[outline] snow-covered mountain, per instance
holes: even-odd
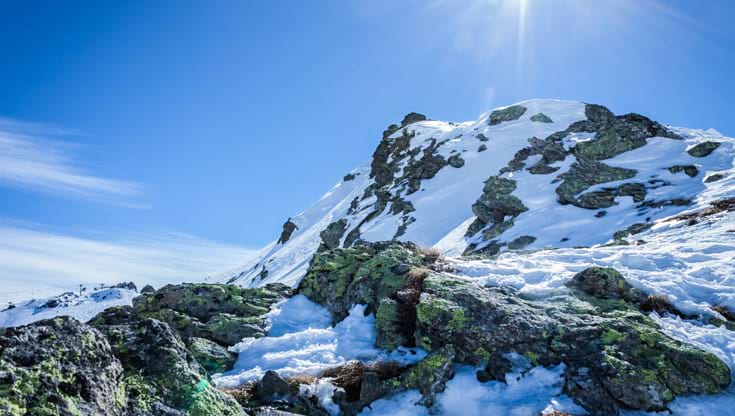
[[[735,141],[712,130],[703,131],[667,126],[637,114],[615,115],[604,107],[572,101],[531,100],[482,113],[475,121],[458,123],[430,120],[418,113],[409,113],[399,125],[389,125],[369,162],[349,173],[310,208],[287,220],[279,238],[258,252],[239,269],[214,280],[248,286],[279,282],[295,286],[305,274],[309,261],[319,247],[348,247],[363,241],[400,240],[437,248],[450,256],[475,254],[493,255],[504,251],[583,247],[605,244],[625,244],[624,238],[652,227],[656,221],[679,213],[705,209],[712,202],[735,196]]]

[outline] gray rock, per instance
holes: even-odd
[[[526,111],[526,107],[518,105],[514,105],[500,110],[496,110],[491,113],[489,117],[488,124],[491,126],[497,125],[503,122],[516,120],[520,118]]]
[[[530,120],[534,122],[547,123],[553,123],[553,120],[549,118],[549,117],[542,113],[537,113],[530,118]]]
[[[710,141],[706,141],[701,143],[700,143],[691,148],[687,150],[687,153],[694,157],[706,157],[719,147],[722,143]]]
[[[463,159],[458,155],[453,155],[449,157],[448,162],[449,165],[455,168],[461,168],[465,163],[464,159]]]

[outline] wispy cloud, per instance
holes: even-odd
[[[136,200],[142,193],[142,186],[136,182],[103,178],[85,171],[74,157],[75,146],[53,137],[79,133],[48,125],[20,122],[5,118],[0,118],[0,182],[6,185],[17,186],[36,191],[57,193],[62,195],[88,199],[107,204],[119,205],[139,208],[144,207]]]
[[[80,284],[91,285],[102,283],[109,284],[132,280],[138,285],[151,284],[158,288],[163,284],[187,281],[201,281],[208,276],[218,274],[245,261],[254,252],[250,249],[215,242],[180,233],[163,233],[156,235],[128,235],[124,236],[105,234],[81,237],[49,232],[15,224],[0,224],[0,302],[17,301],[34,297],[47,297],[76,287]]]

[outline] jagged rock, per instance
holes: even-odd
[[[674,139],[682,139],[677,135],[671,132],[663,126],[639,114],[628,114],[620,116],[615,116],[608,110],[601,106],[586,105],[587,120],[575,123],[566,130],[562,137],[571,132],[596,132],[593,140],[577,143],[572,151],[578,159],[597,160],[609,159],[620,154],[643,146],[647,143],[646,139],[653,137],[664,137]],[[556,133],[555,138],[560,137]]]
[[[449,165],[455,168],[461,168],[465,163],[464,159],[460,158],[462,157],[458,155],[453,155],[449,157],[448,162]]]
[[[114,325],[127,324],[139,320],[132,306],[126,305],[121,306],[117,306],[105,309],[88,322],[91,326],[104,325]]]
[[[233,345],[245,338],[258,338],[266,335],[266,322],[263,315],[270,310],[271,305],[284,299],[292,294],[292,288],[281,284],[268,284],[261,288],[248,289],[233,285],[211,284],[183,284],[165,286],[157,291],[141,295],[133,300],[133,307],[126,306],[112,308],[102,312],[89,322],[93,325],[134,325],[142,319],[150,318],[162,321],[171,326],[209,373],[220,372],[232,365],[233,356],[224,347]]]
[[[701,143],[700,143],[687,150],[687,153],[694,157],[706,157],[719,147],[722,143],[710,141],[706,141]]]
[[[553,123],[553,120],[546,115],[542,113],[537,113],[530,118],[530,120],[534,122],[549,123]]]
[[[534,242],[538,238],[531,236],[521,236],[511,241],[507,246],[509,250],[519,250],[523,249]]]
[[[496,110],[491,113],[489,117],[488,124],[491,126],[497,125],[503,122],[507,121],[511,121],[519,119],[526,111],[526,107],[519,105],[515,105],[500,110]]]
[[[260,381],[253,383],[247,383],[238,387],[224,390],[229,394],[250,414],[276,416],[300,415],[329,416],[328,412],[321,407],[317,397],[306,394],[300,390],[299,386],[304,383],[304,380],[288,380],[281,377],[275,371],[268,371]]]
[[[415,246],[409,243],[386,242],[366,244],[350,248],[318,252],[313,258],[307,273],[300,283],[298,292],[329,309],[337,322],[347,316],[350,308],[355,304],[371,304],[376,308],[381,299],[391,298],[409,282],[409,272],[411,268],[422,267],[424,263],[421,253]]]
[[[145,415],[240,416],[245,414],[234,399],[211,386],[207,376],[172,330],[166,324],[153,320],[145,320],[130,324],[92,327],[67,316],[41,321],[24,327],[10,328],[0,338],[0,373],[11,374],[10,380],[0,377],[0,412],[4,415],[100,415],[141,416]]]
[[[299,227],[291,221],[290,217],[283,225],[283,229],[281,234],[276,244],[284,244],[289,241],[292,235]]]
[[[322,244],[325,249],[331,249],[339,247],[340,240],[344,235],[346,231],[347,227],[347,220],[343,219],[330,223],[320,234]]]
[[[123,377],[123,369],[121,364],[113,355],[108,341],[100,332],[69,317],[60,317],[37,322],[31,325],[6,329],[4,334],[0,335],[0,374],[7,375],[0,378],[0,413],[8,416],[35,415],[102,415],[125,415],[125,394],[118,389]]]
[[[486,142],[489,141],[489,137],[488,139],[484,134],[480,133],[481,134],[476,135],[476,138],[482,142]]]
[[[194,337],[190,338],[187,346],[198,363],[209,373],[221,373],[231,369],[237,359],[237,355],[229,351],[224,347],[210,340],[203,338]]]
[[[641,233],[651,228],[654,225],[650,223],[635,223],[628,227],[627,229],[615,232],[613,236],[613,240],[620,241],[629,236]]]
[[[257,392],[260,397],[271,401],[297,393],[299,389],[294,389],[292,385],[287,382],[286,380],[279,376],[277,372],[273,371],[267,371],[257,386]]]
[[[576,274],[567,285],[568,287],[579,290],[588,295],[604,299],[623,299],[630,302],[641,302],[645,297],[641,292],[633,288],[618,271],[612,268],[590,267]]]
[[[354,180],[359,174],[347,173],[343,178],[343,182],[346,182]]]
[[[414,112],[411,112],[404,116],[403,120],[401,122],[401,127],[404,127],[408,125],[413,123],[427,120],[426,116],[422,114]]]
[[[139,292],[142,294],[152,293],[155,292],[155,288],[154,287],[150,285],[147,285],[143,287],[143,289]]]
[[[501,173],[518,171],[524,168],[526,160],[531,156],[536,155],[542,155],[541,160],[527,170],[533,174],[544,174],[553,173],[560,168],[549,166],[557,161],[562,161],[571,153],[566,150],[562,144],[550,138],[543,140],[536,137],[528,138],[529,145],[516,152],[513,159],[508,164],[508,166],[501,169]]]
[[[483,189],[483,193],[473,205],[471,210],[478,217],[468,228],[466,236],[470,236],[475,234],[490,224],[491,226],[484,235],[487,241],[497,236],[512,226],[512,220],[507,220],[507,217],[515,217],[523,212],[527,211],[521,200],[511,194],[516,188],[516,182],[511,179],[504,178],[497,176],[493,176],[486,181]]]
[[[429,355],[417,364],[409,369],[397,380],[388,381],[386,384],[392,387],[398,387],[402,389],[417,389],[421,392],[423,396],[421,404],[427,407],[433,406],[435,401],[435,395],[444,391],[447,382],[454,376],[453,367],[453,362],[455,358],[455,352],[451,346],[445,346]]]
[[[234,285],[194,283],[186,283],[177,285],[166,285],[153,294],[146,294],[135,298],[133,304],[137,313],[142,316],[165,309],[170,309],[190,316],[205,322],[219,314],[226,313],[241,317],[259,316],[268,312],[271,305],[290,295],[291,290],[288,286],[278,283],[265,285],[261,288],[244,288]]]
[[[111,288],[117,288],[135,291],[137,292],[137,288],[135,284],[132,282],[124,282],[112,286]]]
[[[567,172],[559,175],[559,179],[564,180],[556,189],[558,200],[561,204],[571,204],[582,208],[593,209],[606,208],[611,206],[616,194],[606,197],[601,193],[596,193],[581,200],[577,196],[590,187],[599,184],[614,181],[629,179],[635,176],[637,171],[630,169],[611,167],[600,162],[582,160],[574,163]]]
[[[233,345],[239,342],[244,338],[258,338],[266,335],[265,327],[265,323],[262,318],[254,316],[247,316],[245,317],[222,313],[215,316],[207,321],[202,332],[198,334],[223,345]]]
[[[577,298],[561,295],[543,300],[524,300],[513,288],[485,288],[432,273],[424,282],[424,292],[418,305],[417,335],[423,347],[432,350],[450,345],[455,349],[458,361],[478,364],[491,355],[490,368],[500,362],[504,353],[515,352],[525,355],[535,365],[554,365],[562,362],[567,365],[565,392],[595,414],[616,414],[621,406],[650,411],[663,409],[676,395],[714,393],[729,385],[730,379],[729,368],[713,355],[685,345],[663,335],[653,322],[624,301],[584,296]]]
[[[716,182],[726,177],[724,176],[726,175],[717,173],[718,174],[713,174],[707,177],[704,181],[705,183],[709,183]]]
[[[112,354],[120,360],[125,371],[124,385],[129,413],[134,415],[153,414],[166,414],[154,410],[167,408],[179,410],[188,415],[244,415],[242,409],[233,398],[212,386],[206,373],[173,330],[165,323],[150,318],[128,324],[97,327],[108,339],[112,348]]]
[[[671,173],[675,174],[678,173],[683,172],[690,177],[694,177],[698,175],[699,171],[696,166],[692,165],[676,165],[674,166],[668,168],[668,169]]]
[[[483,152],[487,150],[487,146],[483,144],[479,146],[477,150],[478,154],[480,152]]]

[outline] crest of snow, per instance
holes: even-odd
[[[107,288],[79,295],[69,292],[62,295],[43,299],[34,299],[17,304],[14,308],[5,310],[0,312],[0,328],[26,325],[36,321],[54,318],[60,316],[70,316],[82,322],[88,321],[104,310],[115,306],[132,305],[132,299],[138,295],[136,291],[119,288]],[[48,301],[57,300],[61,301],[58,307],[48,307]]]
[[[280,305],[280,313],[271,312],[271,331],[267,337],[256,339],[246,339],[230,349],[240,355],[232,371],[212,377],[219,387],[228,387],[240,385],[246,382],[260,379],[269,370],[274,370],[284,377],[298,375],[317,375],[324,370],[344,364],[351,360],[358,360],[366,362],[378,360],[393,360],[402,365],[412,364],[424,358],[426,354],[423,350],[400,348],[389,354],[375,347],[376,333],[374,316],[365,314],[366,305],[354,305],[350,311],[349,316],[333,327],[329,326],[331,321],[329,314],[325,309],[301,295],[297,295]]]

